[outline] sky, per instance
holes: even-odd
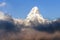
[[[31,9],[35,6],[37,6],[39,9],[41,15],[45,18],[49,19],[53,19],[60,18],[60,0],[0,0],[0,11],[4,12],[5,13],[10,14],[12,17],[16,18],[20,18],[25,19],[29,13]]]

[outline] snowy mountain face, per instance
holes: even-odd
[[[5,14],[2,12],[0,12],[0,20],[3,20],[10,21],[14,20],[14,23],[17,24],[21,25],[24,24],[26,26],[31,26],[33,22],[34,25],[38,25],[36,24],[41,23],[50,22],[45,20],[47,19],[44,19],[42,15],[40,13],[38,7],[33,7],[32,9],[27,16],[25,20],[19,19],[15,19],[13,18],[9,15]]]
[[[4,14],[4,13],[0,11],[0,20],[10,21],[14,21],[15,24],[19,24],[20,25],[25,24],[23,25],[28,26],[32,25],[32,23],[36,25],[39,23],[41,24],[50,23],[50,21],[43,18],[43,17],[39,12],[39,11],[38,7],[33,7],[32,9],[27,16],[25,20],[12,18],[10,15]]]
[[[39,22],[40,23],[44,23],[45,20],[39,12],[38,8],[37,7],[33,7],[29,14],[27,16],[26,20],[31,21],[35,21],[35,20]]]
[[[4,13],[0,11],[0,20],[11,21],[13,20],[15,24],[19,24],[20,25],[25,24],[23,25],[28,26],[32,25],[32,23],[36,25],[36,24],[40,23],[44,24],[42,23],[48,23],[50,22],[43,18],[43,17],[39,12],[39,11],[38,7],[33,7],[32,9],[27,16],[25,20],[12,18],[10,15],[4,14]]]

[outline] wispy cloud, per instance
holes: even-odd
[[[0,2],[0,7],[4,7],[6,4],[6,2],[2,2],[1,4]]]

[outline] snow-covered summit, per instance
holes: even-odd
[[[33,7],[32,9],[27,16],[26,20],[31,21],[37,20],[39,23],[43,23],[45,20],[39,12],[38,7]]]

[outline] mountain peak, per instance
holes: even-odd
[[[27,16],[26,20],[27,19],[29,21],[35,21],[36,20],[41,23],[45,21],[45,20],[41,14],[39,12],[38,6],[37,8],[36,6],[32,8],[32,9]]]
[[[32,11],[34,11],[35,14],[38,10],[38,7],[34,7],[33,6]]]

